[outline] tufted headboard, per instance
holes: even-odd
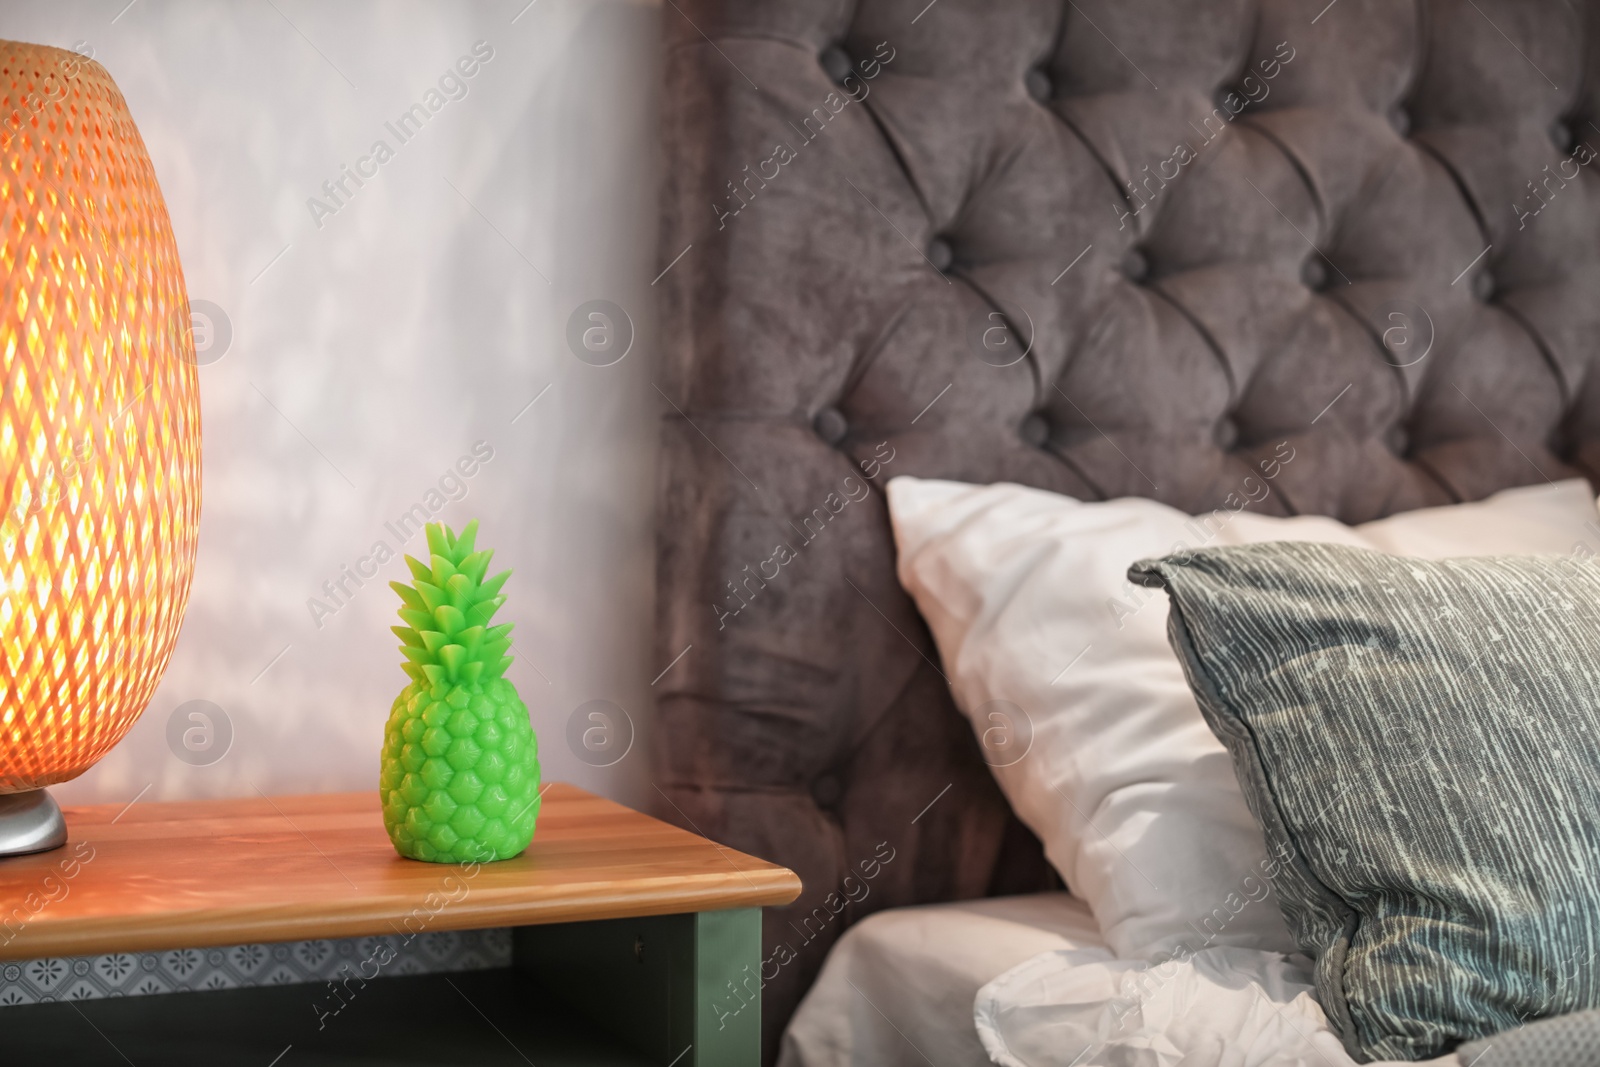
[[[768,915],[765,1001],[770,1044],[847,923],[881,907],[1038,888],[1050,883],[1035,840],[1007,813],[968,726],[954,708],[931,639],[898,581],[882,486],[893,475],[1026,483],[1087,499],[1145,495],[1196,513],[1245,496],[1262,512],[1328,514],[1352,522],[1600,468],[1600,177],[1600,5],[1576,0],[1346,0],[668,0],[662,130],[665,156],[660,291],[664,417],[659,504],[659,662],[676,661],[657,683],[656,768],[663,816],[799,871],[807,888],[797,905]],[[1295,456],[1264,491],[1256,470],[1287,442]]]

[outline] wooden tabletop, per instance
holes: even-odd
[[[562,922],[785,904],[798,897],[801,881],[789,870],[726,848],[567,784],[548,786],[531,848],[513,860],[466,867],[406,860],[396,854],[382,827],[377,792],[67,808],[69,843],[61,850],[0,860],[0,960]]]

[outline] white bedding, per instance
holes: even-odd
[[[1234,947],[1208,948],[1185,960],[1156,965],[1140,960],[1117,959],[1104,947],[1049,951],[1031,958],[984,986],[973,1005],[977,1031],[993,1061],[1006,1067],[1258,1067],[1357,1067],[1331,1030],[1315,997],[1308,959]],[[1423,1064],[1456,1067],[1457,1057],[1450,1055]],[[1380,1063],[1368,1067],[1403,1067]]]
[[[894,909],[881,912],[854,925],[830,951],[817,981],[802,1002],[783,1039],[778,1067],[929,1067],[965,1067],[989,1064],[973,1022],[973,999],[984,984],[1043,951],[1093,948],[1104,945],[1097,925],[1083,902],[1063,892]]]
[[[1328,1028],[1303,959],[1242,948],[1209,948],[1184,961],[1159,965],[1113,957],[1084,903],[1064,892],[887,910],[854,925],[834,947],[785,1034],[778,1067],[980,1067],[991,1062],[1016,1067],[1356,1067]],[[1455,1056],[1427,1062],[1455,1067]]]

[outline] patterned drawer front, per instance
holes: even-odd
[[[209,990],[485,969],[511,965],[511,940],[509,928],[474,931],[424,933],[410,937],[391,935],[332,940],[248,944],[223,947],[13,961],[0,964],[0,1006]]]

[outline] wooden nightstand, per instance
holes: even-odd
[[[451,974],[388,978],[374,959],[336,1001],[323,982],[0,1008],[0,1056],[7,1064],[270,1065],[654,1065],[662,1067],[759,1064],[760,907],[792,902],[801,886],[793,872],[729,849],[568,785],[549,786],[532,847],[517,859],[474,867],[420,863],[397,857],[382,829],[376,792],[68,809],[69,843],[64,850],[0,861],[0,915],[27,916],[0,931],[0,961],[430,931],[513,927],[512,967]],[[15,909],[48,879],[58,886],[40,908]],[[72,856],[80,861],[65,880],[59,864]]]

